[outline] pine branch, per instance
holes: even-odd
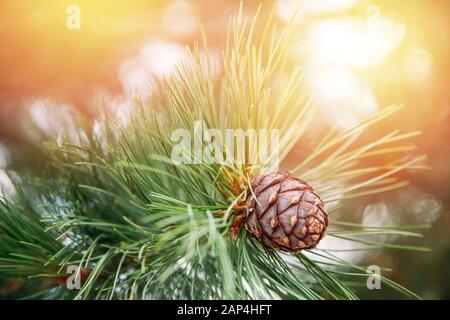
[[[300,68],[292,69],[284,81],[279,75],[286,72],[285,63],[295,28],[290,24],[282,28],[277,27],[272,14],[258,35],[255,30],[260,29],[259,10],[253,19],[244,18],[241,7],[240,15],[230,19],[230,31],[221,64],[217,66],[197,43],[188,53],[189,59],[179,64],[175,70],[159,84],[150,101],[137,100],[128,124],[119,123],[106,115],[94,121],[86,119],[79,126],[79,137],[66,137],[63,143],[49,142],[46,146],[49,167],[44,173],[18,173],[31,179],[22,179],[16,183],[18,189],[24,187],[34,192],[11,199],[0,200],[0,274],[4,276],[38,277],[53,280],[53,297],[84,299],[228,299],[357,299],[355,282],[369,276],[364,268],[338,258],[329,250],[314,249],[297,255],[269,251],[242,229],[232,238],[233,222],[239,212],[239,204],[251,191],[251,178],[261,173],[260,150],[256,149],[256,164],[248,164],[249,150],[245,149],[243,162],[226,164],[175,164],[170,157],[175,144],[170,133],[180,128],[192,131],[195,121],[202,120],[206,128],[231,129],[280,129],[281,161],[295,145],[302,144],[304,135],[317,115],[310,92],[302,83]],[[310,181],[329,203],[386,191],[406,185],[392,176],[400,171],[425,168],[422,157],[367,167],[361,166],[361,160],[385,154],[398,154],[400,159],[412,146],[402,143],[416,134],[393,132],[361,147],[353,147],[361,133],[400,109],[392,105],[348,131],[338,135],[333,128],[307,156],[289,170]],[[385,248],[426,250],[420,247],[378,242],[366,238],[381,234],[414,237],[420,236],[401,227],[375,227],[340,221],[330,218],[335,228],[327,235],[359,243],[362,249]],[[65,285],[67,266],[78,266],[88,274],[80,290],[69,290]],[[383,282],[409,297],[418,298],[412,292],[384,277]],[[316,261],[315,255],[327,261]]]

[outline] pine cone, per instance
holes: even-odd
[[[251,182],[253,193],[249,192],[246,202],[246,227],[249,233],[253,235],[266,246],[272,249],[293,252],[297,252],[301,250],[314,248],[324,236],[328,223],[328,215],[320,198],[307,183],[294,177],[288,172],[279,172],[260,176]]]

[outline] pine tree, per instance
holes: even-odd
[[[259,11],[251,18],[244,18],[242,12],[236,17],[231,18],[226,48],[218,64],[209,56],[206,42],[187,50],[188,58],[158,85],[148,102],[137,99],[128,123],[113,121],[109,115],[94,120],[77,118],[79,136],[45,143],[47,168],[42,172],[10,171],[16,194],[0,199],[0,276],[7,279],[25,278],[24,282],[40,281],[29,297],[72,299],[327,299],[357,299],[356,288],[366,283],[366,267],[343,260],[330,250],[310,247],[279,251],[275,245],[264,246],[246,220],[250,216],[246,202],[253,194],[252,181],[265,175],[260,159],[259,148],[246,148],[244,164],[218,164],[212,163],[174,164],[171,153],[177,143],[170,138],[173,131],[182,128],[192,132],[196,121],[201,120],[206,128],[230,129],[278,129],[280,133],[280,160],[285,159],[294,146],[300,149],[311,136],[315,139],[314,147],[293,165],[283,164],[283,169],[313,188],[327,209],[329,203],[390,191],[407,184],[393,176],[400,171],[423,169],[424,156],[404,161],[403,154],[408,148],[402,143],[418,133],[389,132],[369,143],[355,146],[355,141],[363,132],[399,110],[400,106],[387,107],[348,131],[330,130],[315,137],[309,130],[320,115],[308,90],[302,84],[301,67],[286,71],[285,59],[296,29],[291,26],[278,27],[272,15],[265,23],[261,34],[255,34]],[[367,226],[340,220],[342,207],[328,208],[327,236],[358,242],[363,250],[386,248],[424,251],[426,248],[370,240],[373,235],[421,236],[402,227]],[[361,161],[386,154],[397,156],[397,160],[382,165],[364,166]],[[81,285],[80,290],[67,288],[68,266],[76,266]],[[409,297],[418,298],[414,293],[381,275],[381,282]],[[256,157],[255,163],[250,163],[247,158]],[[288,72],[289,78],[279,77]]]

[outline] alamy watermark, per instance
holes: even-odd
[[[79,266],[75,265],[69,265],[66,271],[68,275],[66,281],[66,285],[69,290],[75,290],[73,289],[79,290],[81,287],[81,280],[82,274],[81,269]]]
[[[175,144],[172,150],[171,157],[172,162],[177,165],[184,164],[206,164],[239,165],[259,165],[263,171],[267,170],[274,171],[278,170],[280,148],[279,133],[279,129],[225,129],[205,128],[203,121],[199,120],[194,123],[192,131],[183,128],[177,129],[172,132],[171,139]]]
[[[377,265],[369,265],[366,270],[368,274],[372,275],[368,276],[366,284],[368,289],[371,290],[377,289],[381,289],[381,268]]]
[[[80,30],[81,28],[81,10],[79,6],[74,4],[67,6],[66,12],[68,15],[66,21],[66,26],[68,30]]]

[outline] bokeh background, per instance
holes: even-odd
[[[291,51],[289,63],[303,65],[305,72],[305,81],[315,92],[317,107],[322,108],[322,122],[345,129],[353,126],[383,107],[396,103],[404,104],[405,108],[377,129],[419,130],[423,133],[412,141],[418,148],[410,150],[411,154],[428,153],[430,170],[403,175],[411,184],[399,191],[345,204],[345,210],[350,219],[362,221],[367,224],[426,223],[431,224],[420,244],[430,247],[433,251],[426,253],[390,251],[377,251],[363,255],[354,253],[347,258],[369,264],[379,264],[395,269],[389,276],[427,299],[450,298],[450,119],[449,91],[450,51],[450,0],[399,0],[395,1],[339,0],[280,0],[275,5],[273,1],[245,0],[244,13],[251,16],[259,4],[263,5],[262,15],[267,16],[274,5],[276,19],[285,24],[298,9],[294,22],[298,32]],[[0,184],[3,193],[13,192],[4,168],[24,166],[39,169],[41,158],[41,141],[49,136],[56,136],[71,126],[70,114],[73,107],[89,117],[95,117],[99,111],[98,105],[105,105],[116,111],[119,116],[126,115],[135,94],[148,99],[153,84],[185,57],[184,47],[200,39],[199,20],[205,27],[211,53],[219,55],[225,44],[229,16],[238,12],[239,0],[184,0],[170,1],[117,0],[103,1],[80,0],[31,0],[27,1],[0,1]],[[80,9],[80,29],[67,29],[68,8],[72,4]],[[0,297],[13,297],[20,285],[4,283],[0,288]],[[399,298],[393,291],[364,292],[362,297]],[[293,160],[302,153],[293,151]]]

